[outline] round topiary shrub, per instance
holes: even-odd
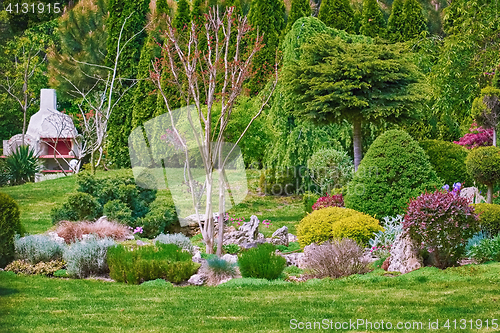
[[[465,162],[469,151],[461,145],[441,140],[424,140],[419,142],[419,144],[427,154],[431,164],[437,175],[443,180],[445,184],[451,184],[459,182],[465,187],[472,186],[473,182],[466,169]]]
[[[432,190],[444,184],[433,169],[425,152],[406,132],[399,130],[390,130],[378,137],[369,148],[351,182],[349,183],[347,193],[344,197],[346,207],[368,214],[375,217],[395,216],[404,212],[410,198],[416,197],[426,190]]]
[[[437,190],[432,193],[425,193],[410,202],[403,223],[403,228],[417,244],[421,244],[422,247],[432,253],[434,257],[435,266],[443,269],[451,266],[455,266],[464,252],[468,239],[472,237],[479,229],[479,219],[475,212],[474,207],[470,205],[468,199],[460,196],[457,192],[448,192],[441,190]]]
[[[493,186],[500,182],[500,148],[493,146],[486,147],[479,147],[471,150],[466,160],[466,169],[470,176],[478,182],[484,184],[488,187],[487,202],[492,204],[493,190]]]
[[[383,230],[377,220],[367,215],[348,208],[334,207],[329,207],[314,211],[302,219],[297,227],[297,232],[299,244],[303,247],[313,243],[319,244],[331,239],[335,239],[350,238],[362,245],[367,243],[369,239],[373,237],[374,233]]]
[[[0,268],[4,268],[8,264],[14,259],[14,253],[15,249],[14,242],[14,238],[16,234],[23,234],[23,232],[20,220],[20,213],[18,205],[9,195],[0,192]]]
[[[488,232],[492,236],[497,236],[500,232],[500,205],[484,203],[474,204],[475,211],[479,217],[479,222],[482,230]]]
[[[310,175],[312,181],[321,188],[323,192],[332,193],[332,190],[336,188],[339,189],[346,185],[352,178],[354,171],[354,164],[346,152],[342,152],[331,148],[322,148],[315,152],[308,160],[307,165]]]
[[[52,222],[55,224],[63,220],[74,221],[91,220],[99,216],[102,212],[102,207],[98,201],[92,195],[85,193],[78,193],[69,195],[66,203],[64,203],[62,207],[58,208],[52,210]]]

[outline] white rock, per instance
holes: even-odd
[[[238,258],[237,255],[225,254],[226,255],[222,256],[222,259],[232,264],[235,264],[236,263]]]
[[[201,274],[193,274],[188,281],[189,284],[199,286],[203,285],[206,280],[206,276]]]
[[[423,266],[423,258],[419,254],[418,248],[411,239],[408,233],[403,232],[397,236],[395,241],[391,249],[388,271],[398,271],[404,274],[420,268]]]

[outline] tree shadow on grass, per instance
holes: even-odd
[[[0,296],[6,296],[14,294],[20,292],[17,289],[5,288],[0,287]]]

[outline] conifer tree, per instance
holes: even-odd
[[[427,31],[427,26],[425,17],[422,10],[422,7],[418,1],[419,0],[405,0],[403,11],[403,29],[402,34],[404,42],[405,41],[413,39],[419,36],[423,31]]]
[[[107,43],[107,52],[106,61],[108,65],[114,64],[118,43],[122,32],[120,43],[124,43],[138,33],[126,46],[120,55],[118,66],[118,76],[125,79],[135,79],[137,76],[137,66],[140,60],[140,51],[147,36],[145,31],[140,32],[146,24],[147,16],[149,9],[149,0],[110,0],[108,8],[110,13],[107,23],[108,36]],[[121,99],[111,115],[109,122],[109,126],[107,148],[108,157],[113,165],[119,167],[128,167],[130,163],[128,151],[128,137],[132,129],[132,121],[133,89],[130,89]],[[121,30],[124,20],[127,19],[123,32]],[[127,83],[124,83],[121,89],[127,89]],[[129,86],[132,81],[128,81]]]
[[[297,19],[304,17],[310,16],[311,12],[311,8],[310,5],[309,0],[292,0],[290,12],[288,16],[285,32],[287,32],[291,30],[291,28]]]
[[[387,29],[388,37],[391,41],[395,42],[399,42],[403,40],[404,13],[403,9],[404,5],[403,0],[394,0],[392,5],[391,12],[388,22]]]
[[[184,29],[188,27],[191,20],[191,15],[189,7],[189,3],[185,0],[179,0],[177,4],[177,8],[173,22],[173,26],[178,30],[180,30]]]
[[[237,17],[235,15],[242,15],[242,9],[241,0],[227,0],[226,3],[226,7],[235,7],[235,10],[233,11],[233,17]]]
[[[204,23],[204,15],[203,17],[205,10],[204,5],[205,1],[203,0],[194,0],[191,12],[191,18],[192,20],[198,28],[202,27]]]
[[[362,20],[362,24],[360,29],[360,33],[366,36],[372,37],[376,37],[378,36],[383,37],[385,34],[385,29],[386,25],[384,17],[381,9],[377,1],[378,0],[364,0],[363,3]]]
[[[276,51],[279,45],[281,33],[285,27],[285,8],[283,0],[253,0],[251,4],[248,20],[252,28],[259,31],[259,36],[263,36],[263,42],[265,45],[257,54],[254,60],[253,67],[256,72],[253,78],[249,82],[248,86],[252,95],[256,95],[266,83],[268,75],[273,69],[276,57]]]
[[[340,30],[344,30],[351,33],[354,32],[354,12],[348,0],[323,0],[320,7],[319,14],[318,18],[328,26]]]

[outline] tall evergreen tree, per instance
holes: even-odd
[[[387,28],[388,37],[391,41],[395,42],[399,42],[403,40],[404,13],[404,0],[395,0],[392,4],[391,13],[389,18]]]
[[[261,37],[264,33],[263,43],[266,45],[259,51],[254,59],[253,65],[256,72],[250,81],[248,86],[252,95],[256,95],[266,83],[269,73],[272,72],[276,57],[276,51],[279,45],[280,37],[282,32],[285,27],[285,8],[283,0],[254,0],[251,4],[248,20],[251,26],[257,31],[257,28]]]
[[[115,61],[118,43],[123,24],[127,18],[122,34],[120,42],[120,48],[124,45],[126,41],[142,30],[146,23],[146,19],[149,8],[149,0],[143,0],[135,1],[133,0],[110,0],[108,7],[110,14],[107,22],[108,32],[106,61],[108,65],[113,65]],[[132,121],[133,89],[130,89],[122,98],[111,115],[109,122],[107,149],[108,157],[113,165],[119,167],[128,167],[130,163],[128,151],[128,137],[132,129]],[[143,31],[128,42],[120,55],[118,63],[118,76],[127,79],[135,79],[137,76],[137,66],[140,60],[140,52],[147,34]],[[126,85],[131,83],[126,83],[119,89],[126,89]]]
[[[178,30],[180,30],[184,29],[188,27],[191,20],[191,15],[190,11],[189,4],[186,0],[179,0],[177,3],[177,9],[174,18],[173,22],[173,26]]]
[[[354,12],[348,0],[323,0],[320,7],[319,14],[318,18],[322,21],[328,26],[339,30],[343,30],[347,31],[351,33],[354,32]]]
[[[425,17],[423,13],[422,8],[418,0],[405,0],[403,11],[403,25],[404,23],[402,34],[404,40],[410,40],[415,38],[420,35],[423,31],[427,31],[427,26]]]
[[[360,29],[360,33],[366,36],[372,37],[376,37],[378,36],[382,37],[385,35],[385,31],[386,23],[381,9],[377,1],[378,0],[364,0],[363,3],[362,20],[362,24]]]
[[[296,20],[302,17],[306,17],[311,15],[311,9],[309,0],[292,0],[291,7],[288,17],[285,32],[286,32],[290,31],[292,27]]]
[[[192,7],[191,14],[191,18],[198,28],[202,27],[204,23],[205,1],[203,0],[194,0]]]
[[[237,17],[235,15],[242,15],[242,9],[241,0],[227,0],[226,3],[226,7],[235,7],[233,14],[233,17]]]

